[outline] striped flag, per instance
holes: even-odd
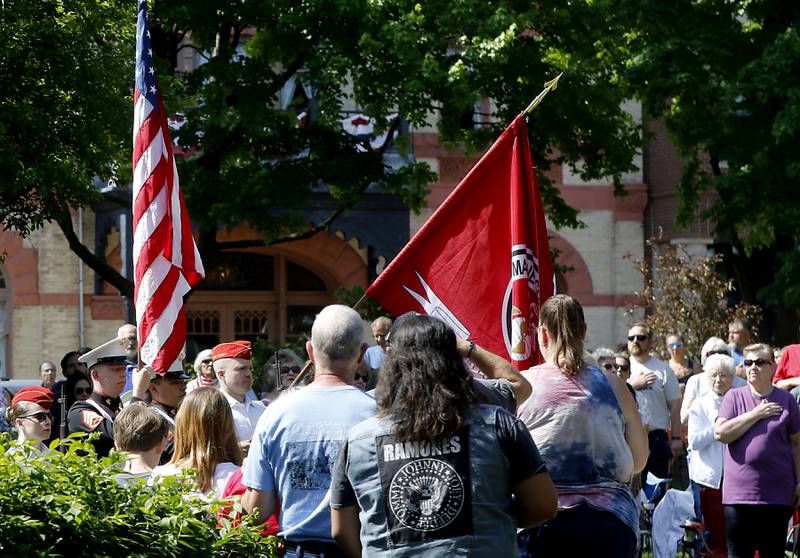
[[[178,357],[186,342],[186,319],[182,297],[205,276],[204,269],[191,232],[191,225],[180,188],[165,111],[156,81],[148,22],[146,0],[139,0],[138,8],[133,135],[133,205],[134,239],[133,243],[135,300],[141,361],[163,374]]]

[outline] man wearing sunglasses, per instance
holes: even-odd
[[[126,370],[127,356],[123,340],[116,337],[77,359],[86,364],[93,386],[92,395],[86,401],[76,401],[71,407],[67,418],[69,432],[100,433],[100,438],[93,443],[98,456],[105,457],[114,446],[113,429],[114,418],[121,408],[121,402],[119,396],[126,384]]]
[[[642,478],[646,479],[648,471],[659,478],[668,478],[670,474],[670,459],[678,455],[683,449],[681,435],[680,408],[681,399],[678,381],[675,374],[667,363],[653,357],[650,353],[652,343],[650,331],[645,324],[638,323],[629,328],[627,345],[630,356],[631,374],[628,382],[637,392],[637,398],[641,403],[642,420],[652,428],[648,434],[650,453],[646,467],[642,472]],[[671,428],[671,438],[667,431]]]

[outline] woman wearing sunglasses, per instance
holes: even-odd
[[[14,396],[10,405],[6,408],[5,415],[7,421],[15,427],[18,433],[17,441],[20,445],[29,442],[33,450],[38,453],[50,450],[43,442],[49,438],[51,432],[52,422],[50,411],[54,396],[53,392],[46,388],[36,386],[21,389]],[[19,451],[19,448],[13,448],[9,451]]]
[[[752,557],[757,549],[760,558],[783,557],[788,523],[793,508],[800,499],[800,463],[795,456],[800,454],[800,409],[795,399],[786,391],[772,385],[776,368],[772,348],[765,344],[753,344],[743,350],[748,386],[729,390],[723,400],[715,421],[714,437],[727,445],[724,457],[724,474],[722,484],[722,502],[725,508],[728,554],[732,557]]]
[[[688,357],[686,343],[684,337],[679,334],[671,334],[666,337],[666,344],[670,356],[669,364],[677,378],[680,385],[684,386],[691,376],[702,371],[699,363]]]

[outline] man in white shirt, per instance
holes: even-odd
[[[640,403],[643,421],[651,427],[648,437],[650,454],[646,467],[642,472],[642,478],[646,479],[647,471],[659,478],[668,478],[670,474],[670,459],[682,451],[680,411],[681,397],[677,378],[668,364],[651,356],[650,351],[652,343],[650,331],[645,324],[637,323],[630,328],[628,334],[628,351],[631,357],[631,375],[628,382],[637,392],[637,399]],[[670,427],[672,433],[671,440],[667,431]]]
[[[250,341],[234,341],[220,344],[212,348],[212,359],[213,367],[219,381],[219,388],[231,406],[235,425],[237,439],[242,450],[246,456],[254,432],[259,419],[266,408],[262,402],[252,397],[250,392],[253,382],[251,367],[252,352]]]

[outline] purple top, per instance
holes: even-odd
[[[766,504],[792,506],[794,498],[795,474],[793,453],[789,435],[800,431],[800,409],[795,399],[785,390],[775,388],[766,399],[779,405],[785,410],[779,415],[758,421],[738,439],[728,444],[724,455],[723,504]],[[732,419],[753,409],[760,401],[751,391],[749,386],[729,390],[725,396],[718,414],[719,418]]]

